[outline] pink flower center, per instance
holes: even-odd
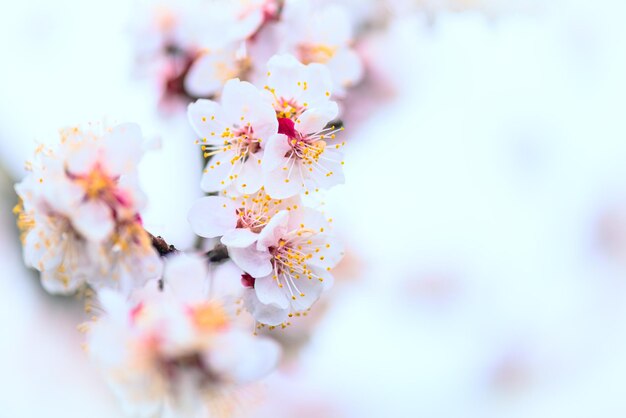
[[[295,128],[295,123],[292,119],[288,118],[278,118],[278,133],[283,134],[290,138],[297,138],[297,132]]]

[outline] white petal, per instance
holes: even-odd
[[[236,156],[236,151],[232,150],[214,154],[206,164],[201,181],[201,187],[204,192],[213,192],[223,190],[232,182],[231,175],[237,173],[241,163],[238,159],[233,162]]]
[[[288,54],[274,55],[267,64],[268,71],[269,75],[267,79],[267,85],[271,88],[275,89],[275,92],[278,97],[291,98],[299,97],[302,92],[302,81],[304,81],[302,76],[305,66],[297,60],[294,56]]]
[[[184,254],[177,254],[167,258],[165,265],[163,276],[166,284],[179,299],[186,302],[192,302],[204,300],[206,298],[207,284],[208,268],[206,260],[199,256]]]
[[[290,301],[294,311],[304,311],[310,308],[319,298],[325,288],[324,282],[320,282],[317,278],[314,277],[310,279],[305,276],[301,276],[299,279],[293,279],[295,285],[300,293],[301,294],[294,294],[295,298]],[[318,271],[321,275],[321,271],[313,270],[313,273],[317,275]],[[326,281],[326,276],[329,275],[322,274],[322,278]]]
[[[92,170],[96,164],[100,156],[100,150],[95,141],[89,144],[83,143],[75,144],[71,147],[68,145],[66,150],[64,151],[66,156],[66,167],[69,172],[75,175],[80,175],[85,174]]]
[[[265,305],[259,301],[254,289],[247,289],[244,293],[244,306],[254,318],[258,322],[272,326],[279,325],[288,320],[289,310],[288,308],[281,308],[275,305]]]
[[[197,200],[192,206],[187,217],[192,229],[197,235],[207,238],[212,238],[224,235],[227,232],[236,228],[237,220],[236,209],[231,200],[220,196],[208,196]]]
[[[273,278],[273,274],[268,276],[262,277],[255,280],[254,288],[257,296],[260,302],[266,305],[273,305],[280,308],[285,309],[289,306],[289,301],[285,293],[287,289],[279,287],[279,284],[277,280]]]
[[[237,65],[236,61],[235,48],[227,48],[222,50],[212,51],[204,54],[195,60],[185,78],[184,83],[185,88],[188,92],[197,97],[210,96],[217,94],[221,89],[223,85],[229,78],[237,76]]]
[[[271,256],[268,251],[263,251],[257,250],[255,245],[244,248],[238,248],[236,247],[228,248],[229,256],[237,265],[239,267],[247,273],[254,277],[262,277],[269,274],[272,271]]]
[[[275,368],[279,359],[280,349],[277,343],[269,338],[255,337],[241,331],[234,331],[217,337],[215,341],[215,348],[207,353],[205,358],[211,369],[219,374],[226,375],[238,383],[246,383],[262,378]]]
[[[338,184],[343,184],[345,181],[342,164],[343,156],[341,152],[334,150],[329,145],[324,151],[319,160],[318,165],[322,167],[315,167],[314,170],[308,174],[311,184],[307,184],[307,188],[311,189],[315,187],[319,187],[324,189],[328,189]]]
[[[116,126],[109,132],[105,134],[102,145],[103,154],[101,160],[107,174],[113,177],[132,172],[137,170],[137,166],[143,154],[143,136],[140,127],[134,123],[125,123]]]
[[[90,200],[79,205],[75,213],[71,219],[73,226],[79,231],[81,235],[94,242],[101,242],[113,232],[114,226],[113,214],[110,208],[104,203],[99,200]]]
[[[258,238],[258,234],[253,232],[248,229],[240,228],[232,229],[225,233],[221,240],[222,243],[230,248],[231,247],[244,248],[249,246],[256,242]]]
[[[296,125],[296,129],[301,133],[308,134],[320,132],[323,129],[332,121],[337,117],[339,109],[336,102],[328,101],[317,107],[306,110],[299,118]]]
[[[305,68],[301,77],[307,84],[307,89],[302,91],[299,99],[303,102],[307,102],[311,108],[320,106],[325,102],[329,100],[333,93],[333,85],[332,76],[327,66],[319,63],[311,63]]]
[[[355,85],[363,78],[363,65],[360,58],[356,52],[348,48],[341,48],[327,64],[332,76],[335,87],[347,88]]]
[[[196,134],[200,136],[200,141],[206,140],[206,144],[222,144],[223,140],[220,135],[224,129],[222,119],[221,107],[217,102],[210,100],[200,99],[189,105],[187,111],[187,117]]]
[[[289,211],[285,210],[282,210],[272,217],[266,226],[261,231],[258,238],[257,247],[260,250],[266,250],[272,246],[277,246],[280,239],[286,234],[289,220]]]
[[[291,197],[297,195],[303,191],[305,187],[303,176],[308,172],[303,170],[298,159],[293,160],[287,164],[289,165],[280,166],[273,170],[264,173],[264,186],[268,195],[275,199],[282,199]]]
[[[288,161],[286,154],[291,151],[291,147],[288,142],[288,137],[283,134],[278,134],[270,137],[265,146],[262,161],[262,168],[264,172],[269,172],[286,165]]]
[[[250,155],[248,159],[243,164],[243,166],[235,182],[238,192],[242,194],[255,193],[261,188],[263,180],[263,176],[261,164],[261,160],[255,155]]]

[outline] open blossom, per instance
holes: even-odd
[[[220,103],[209,100],[199,100],[189,105],[188,115],[191,125],[200,137],[196,142],[202,146],[205,158],[210,158],[204,170],[201,186],[204,191],[211,192],[224,189],[232,184],[240,193],[252,193],[258,191],[262,185],[261,162],[264,142],[278,131],[278,123],[274,110],[262,97],[259,91],[250,83],[232,79],[225,84]]]
[[[303,64],[316,63],[324,64],[329,68],[337,95],[344,96],[346,88],[353,86],[360,81],[363,75],[363,67],[360,57],[351,47],[354,37],[351,20],[346,9],[338,4],[332,4],[320,7],[313,7],[312,1],[298,0],[286,0],[281,21],[283,38],[285,43],[283,51],[295,55]]]
[[[330,100],[333,90],[332,81],[327,68],[320,64],[313,64],[305,65],[298,61],[293,55],[274,55],[267,63],[267,77],[264,84],[265,96],[268,101],[272,103],[278,118],[288,118],[296,121],[307,109],[314,108],[324,112],[334,113],[335,118],[337,111],[337,105]]]
[[[160,260],[141,225],[139,211],[145,203],[145,198],[137,183],[136,166],[142,154],[142,137],[139,128],[133,124],[123,124],[110,128],[104,128],[99,125],[91,125],[86,128],[76,127],[60,130],[61,142],[55,150],[39,148],[28,176],[15,187],[22,204],[18,209],[18,222],[23,234],[25,263],[42,272],[42,283],[47,290],[54,293],[71,293],[85,283],[98,287],[105,286],[128,289],[136,282],[160,275]],[[136,271],[139,264],[146,266],[139,276],[121,272]]]
[[[344,182],[343,167],[343,156],[340,150],[343,144],[336,141],[336,132],[340,131],[333,126],[325,127],[334,117],[336,112],[325,113],[326,109],[309,109],[300,116],[295,123],[289,118],[279,118],[279,133],[269,138],[267,142],[262,167],[264,173],[265,187],[268,193],[275,198],[283,198],[320,189],[327,189],[333,186]]]
[[[156,283],[152,282],[152,289],[146,289],[133,295],[129,301],[114,293],[102,291],[99,298],[105,314],[92,325],[88,338],[89,353],[103,371],[110,385],[129,415],[146,417],[159,416],[167,411],[181,417],[207,416],[239,401],[236,396],[239,387],[262,378],[276,366],[279,354],[278,346],[272,340],[253,336],[250,331],[240,329],[226,306],[219,301],[207,298],[207,268],[203,259],[179,254],[167,261],[164,274],[165,286],[163,293],[156,291]]]
[[[194,232],[200,236],[208,238],[221,237],[221,242],[228,247],[246,247],[257,241],[259,234],[273,216],[281,210],[297,209],[300,202],[300,198],[280,199],[272,199],[262,187],[258,192],[249,195],[235,196],[206,196],[196,201],[189,212],[188,219]]]
[[[329,224],[321,213],[309,208],[299,208],[295,210],[283,210],[276,214],[262,230],[256,243],[244,248],[230,247],[229,253],[234,262],[245,272],[242,282],[247,288],[244,297],[246,307],[258,322],[273,325],[282,324],[291,314],[308,310],[323,291],[332,285],[333,278],[330,272],[343,256],[342,246],[334,236],[329,233]]]

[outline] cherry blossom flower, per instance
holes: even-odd
[[[270,325],[277,325],[282,323],[295,313],[305,311],[319,298],[321,293],[332,285],[333,278],[330,272],[343,256],[342,246],[334,236],[329,233],[329,224],[321,213],[309,208],[304,207],[293,210],[283,210],[276,214],[262,230],[256,243],[244,248],[230,247],[229,252],[232,260],[245,272],[242,282],[247,288],[244,297],[246,307],[258,322]]]
[[[30,173],[15,187],[22,204],[17,209],[19,226],[23,233],[24,255],[26,264],[40,271],[43,285],[51,293],[72,293],[86,283],[95,287],[106,286],[128,291],[132,287],[160,274],[160,258],[150,244],[147,232],[142,228],[139,213],[145,203],[145,198],[137,183],[136,166],[143,152],[141,131],[135,124],[121,124],[109,129],[94,123],[86,128],[77,127],[62,129],[60,133],[61,141],[56,150],[41,147],[37,150],[35,162],[29,165]]]
[[[121,401],[127,414],[137,416],[155,416],[167,411],[183,417],[205,416],[226,407],[233,407],[238,401],[237,390],[265,376],[276,366],[280,350],[274,341],[255,336],[239,327],[226,305],[219,301],[207,298],[207,266],[202,258],[176,254],[166,264],[164,273],[165,287],[163,292],[156,291],[155,281],[149,287],[132,295],[130,301],[111,291],[100,291],[99,300],[105,313],[90,327],[88,338],[88,352],[102,370],[114,392]]]
[[[250,83],[232,79],[227,82],[222,93],[220,103],[209,100],[199,100],[189,105],[188,112],[189,120],[196,133],[201,137],[195,142],[201,144],[205,158],[210,158],[204,170],[201,186],[204,191],[212,192],[224,189],[232,184],[240,193],[253,193],[259,190],[262,185],[261,160],[264,141],[278,132],[278,123],[273,107],[263,100],[260,91]]]
[[[258,192],[250,195],[232,196],[225,194],[221,196],[207,196],[196,201],[189,212],[188,219],[194,232],[200,236],[208,238],[221,237],[221,242],[228,247],[246,247],[257,241],[259,234],[273,216],[281,210],[289,210],[297,208],[300,202],[300,198],[280,199],[272,199],[262,187]]]
[[[267,76],[264,87],[266,98],[272,103],[278,118],[288,118],[295,121],[308,109],[313,108],[322,109],[326,112],[337,114],[337,107],[335,103],[330,101],[333,85],[327,68],[323,65],[314,63],[307,65],[302,64],[292,55],[274,55],[267,63]]]
[[[336,108],[328,107],[308,110],[301,114],[295,122],[288,118],[279,118],[279,133],[269,138],[266,145],[262,166],[264,174],[264,181],[266,190],[272,197],[280,199],[302,193],[309,194],[310,191],[317,191],[321,188],[326,189],[344,182],[343,167],[343,155],[339,149],[345,144],[336,141],[336,132],[343,129],[337,129],[333,126],[325,127],[336,115]]]
[[[360,57],[351,47],[354,37],[351,20],[346,9],[337,3],[314,8],[311,1],[295,0],[286,0],[281,20],[283,37],[285,44],[283,50],[294,55],[304,64],[315,63],[325,64],[330,71],[335,89],[335,94],[341,97],[345,95],[347,89],[360,81],[363,75],[363,67]]]

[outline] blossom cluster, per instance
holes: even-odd
[[[177,254],[167,261],[163,276],[164,288],[160,292],[158,283],[154,281],[128,299],[108,290],[100,292],[100,304],[105,313],[91,328],[89,334],[89,347],[92,356],[104,372],[106,380],[121,400],[126,413],[132,416],[150,417],[169,413],[175,416],[223,416],[238,407],[238,389],[249,385],[272,370],[277,364],[280,352],[279,347],[272,340],[254,335],[240,326],[232,305],[225,300],[212,297],[207,287],[208,270],[206,261],[196,256]]]
[[[148,2],[136,12],[142,23],[137,31],[138,46],[137,54],[140,67],[149,70],[160,84],[165,98],[181,97],[192,98],[211,98],[219,95],[226,81],[237,78],[257,84],[264,76],[266,63],[272,55],[290,53],[304,64],[319,63],[327,66],[335,87],[335,94],[341,97],[345,95],[347,89],[360,81],[363,75],[363,66],[360,58],[353,48],[355,33],[347,8],[339,3],[297,0],[189,0],[183,2],[169,0],[156,3]]]
[[[71,294],[87,284],[93,288],[110,287],[126,293],[161,274],[162,262],[158,252],[152,247],[150,237],[143,227],[140,212],[146,204],[146,199],[138,184],[137,165],[143,153],[143,140],[140,128],[134,124],[122,124],[111,127],[99,123],[65,128],[59,131],[60,138],[57,146],[50,148],[39,146],[34,160],[26,165],[30,173],[15,187],[21,203],[16,207],[23,242],[25,263],[41,272],[42,284],[50,293]]]
[[[330,233],[330,224],[323,214],[303,205],[300,197],[343,182],[341,143],[336,137],[337,129],[332,125],[339,109],[332,99],[332,82],[328,69],[320,64],[303,64],[291,55],[277,55],[269,60],[263,87],[259,88],[248,82],[232,79],[226,83],[219,102],[201,99],[189,105],[188,114],[190,123],[200,138],[196,140],[208,160],[201,182],[204,191],[218,194],[199,199],[190,210],[189,218],[193,231],[205,238],[221,237],[221,243],[227,246],[230,257],[244,271],[245,305],[258,322],[270,325],[280,325],[295,313],[306,311],[333,281],[331,270],[339,261],[343,253],[342,247]]]
[[[184,253],[146,231],[140,214],[148,202],[138,183],[138,165],[146,148],[140,128],[131,123],[112,125],[97,123],[60,129],[58,142],[51,147],[39,146],[23,181],[15,186],[20,202],[15,209],[22,234],[25,264],[39,271],[44,288],[51,293],[71,294],[85,288],[97,292],[97,299],[88,301],[89,310],[96,313],[94,320],[84,325],[88,332],[87,349],[127,411],[132,416],[223,414],[237,407],[238,392],[274,370],[282,350],[276,340],[256,335],[255,328],[287,326],[292,319],[304,316],[334,281],[332,271],[344,255],[342,244],[332,233],[332,220],[306,202],[315,202],[319,192],[344,182],[341,133],[343,129],[335,96],[360,76],[359,60],[348,47],[350,35],[344,30],[324,31],[324,38],[308,25],[332,23],[342,15],[337,9],[327,9],[317,17],[304,2],[251,1],[205,4],[218,14],[222,26],[208,26],[209,38],[215,38],[214,29],[235,43],[218,54],[204,50],[195,62],[187,81],[218,100],[199,99],[188,105],[188,121],[196,134],[195,145],[206,160],[199,188],[206,194],[191,205],[187,219],[197,236],[219,242],[234,266],[225,277],[227,291],[219,291],[217,274],[208,267],[215,260],[199,246]],[[270,55],[245,70],[229,71],[228,66],[263,46],[276,50],[273,40],[280,40],[281,48],[292,52]],[[219,83],[207,67],[221,73]],[[225,57],[236,58],[233,62],[216,62]]]

